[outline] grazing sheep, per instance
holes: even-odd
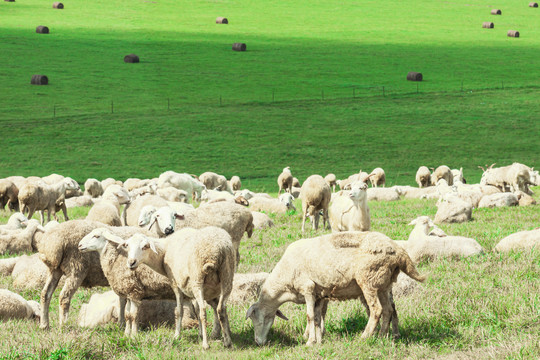
[[[84,196],[79,196],[68,198],[66,198],[64,203],[67,209],[73,208],[76,207],[82,207],[84,206],[89,207],[94,205],[94,201],[92,197],[87,195],[87,196],[82,195]]]
[[[293,177],[289,166],[288,166],[283,169],[281,174],[278,177],[277,182],[279,189],[278,194],[279,196],[282,190],[283,190],[290,193],[292,192],[293,181]]]
[[[424,259],[432,259],[438,257],[447,257],[460,256],[467,257],[483,253],[483,248],[475,239],[458,236],[448,236],[442,237],[429,235],[431,229],[434,225],[430,218],[426,216],[421,216],[414,220],[409,225],[415,226],[409,237],[404,247],[414,262],[418,262]]]
[[[208,189],[214,189],[227,192],[233,194],[232,189],[227,181],[225,176],[212,172],[205,172],[199,176],[200,182]]]
[[[223,343],[225,347],[231,347],[230,329],[226,307],[227,300],[232,290],[235,265],[235,251],[229,234],[222,229],[215,227],[208,227],[199,230],[187,228],[180,231],[171,238],[158,239],[147,237],[141,234],[133,236],[126,241],[118,239],[120,244],[127,243],[128,260],[127,265],[129,269],[136,269],[142,262],[160,274],[166,276],[171,282],[177,301],[175,338],[180,336],[183,307],[186,300],[194,299],[199,311],[199,329],[202,334],[203,342],[203,349],[209,349],[206,330],[206,312],[204,300],[208,302],[214,309],[216,319],[211,337],[219,337],[221,328],[223,332]]]
[[[8,210],[12,210],[19,211],[19,205],[18,196],[19,190],[17,186],[11,181],[7,179],[0,179],[0,206],[2,210],[5,209],[6,204],[7,205]]]
[[[301,190],[301,189],[302,188],[298,187],[293,186],[292,189],[291,194],[295,199],[299,198]]]
[[[22,229],[27,226],[28,220],[28,218],[23,214],[19,212],[16,212],[10,216],[7,223],[3,225],[0,225],[0,234],[5,234],[6,232],[5,231],[19,230]]]
[[[230,186],[233,191],[236,191],[240,190],[241,186],[241,181],[239,177],[237,176],[232,176],[229,183],[230,183]]]
[[[463,169],[462,166],[459,170],[457,169],[452,169],[451,172],[453,177],[453,181],[454,183],[459,182],[466,184],[466,181],[463,175]]]
[[[205,188],[204,184],[199,181],[188,174],[180,174],[173,171],[166,171],[159,176],[158,183],[158,188],[164,189],[163,188],[171,186],[177,188],[177,189],[186,191],[189,197],[199,200],[200,199],[202,190]]]
[[[270,273],[265,272],[261,272],[259,273],[235,273],[234,276],[233,286],[228,302],[229,304],[244,305],[248,301],[255,300],[259,294],[260,288]]]
[[[434,220],[436,224],[447,223],[460,223],[472,220],[471,219],[472,213],[472,207],[470,203],[463,200],[457,196],[450,194],[442,198],[438,201],[436,205],[438,209]]]
[[[175,296],[168,279],[152,270],[146,266],[142,266],[132,269],[125,267],[128,260],[126,251],[117,248],[118,239],[123,240],[140,231],[138,228],[125,229],[123,236],[112,235],[107,228],[99,228],[93,230],[80,241],[78,247],[81,252],[99,252],[100,261],[103,272],[114,292],[119,295],[122,302],[127,301],[125,308],[125,335],[135,337],[138,331],[140,308],[143,299],[175,300]],[[120,311],[120,319],[124,318],[121,306]],[[114,243],[108,243],[108,239],[114,239]],[[151,234],[146,231],[146,235]]]
[[[119,323],[120,301],[119,296],[113,291],[109,291],[101,294],[93,294],[87,304],[82,304],[81,308],[78,315],[78,324],[80,327],[93,328],[110,323]],[[170,326],[174,325],[174,314],[176,307],[176,301],[166,300],[143,300],[139,309],[139,326],[142,328],[151,328],[166,325]],[[182,328],[192,328],[198,326],[198,322],[184,316],[182,323]]]
[[[57,221],[56,212],[56,205],[58,201],[65,201],[65,193],[67,189],[79,189],[79,186],[76,181],[68,177],[66,177],[61,181],[52,185],[49,185],[43,182],[29,182],[20,189],[19,194],[19,200],[21,212],[29,211],[28,218],[31,218],[35,211],[39,210],[41,217],[41,224],[44,225],[44,211],[47,210],[48,214],[47,220],[51,221],[51,213]],[[62,208],[66,222],[68,219],[65,203],[63,203]]]
[[[0,259],[0,275],[5,276],[11,275],[12,272],[17,262],[21,257],[14,257],[10,258]]]
[[[348,195],[344,196],[336,196],[329,208],[330,215],[330,224],[333,232],[350,231],[370,231],[370,214],[367,202],[367,184],[361,182],[352,183],[352,188]]]
[[[160,189],[157,189],[157,195],[158,195],[164,199],[171,202],[182,202],[187,203],[188,201],[188,195],[186,191],[177,189],[177,188],[171,186]]]
[[[379,167],[373,170],[369,175],[369,179],[371,183],[372,187],[376,187],[380,186],[385,187],[386,182],[385,173],[383,169]]]
[[[112,193],[108,191],[105,197],[95,203],[88,213],[86,219],[92,221],[98,221],[111,226],[122,226],[121,214],[121,206],[129,203],[131,199],[130,198],[126,191],[116,191]]]
[[[380,334],[387,334],[393,311],[389,295],[392,286],[401,270],[417,281],[423,281],[424,277],[419,274],[405,250],[394,244],[392,240],[382,234],[374,232],[343,232],[310,239],[301,239],[289,245],[284,254],[267,279],[262,285],[258,301],[247,310],[246,318],[252,318],[256,343],[262,345],[266,342],[268,333],[276,315],[288,320],[279,310],[280,305],[288,301],[306,304],[308,323],[307,328],[308,346],[323,341],[325,309],[328,299],[341,300],[360,298],[369,311],[369,320],[361,338],[371,337],[374,333],[381,318]]]
[[[435,169],[431,175],[431,184],[435,185],[441,179],[447,180],[446,181],[449,186],[453,185],[453,176],[451,170],[448,166],[444,165],[441,165]]]
[[[40,311],[39,304],[33,300],[27,301],[21,296],[6,289],[0,289],[0,320],[19,319],[27,319],[38,320]]]
[[[376,188],[372,187],[372,188],[367,189],[367,201],[396,201],[400,200],[400,195],[397,189],[393,187],[389,188]]]
[[[292,186],[295,187],[301,187],[301,184],[298,178],[294,177],[293,178]]]
[[[254,229],[264,229],[269,228],[274,226],[274,224],[268,215],[265,214],[257,211],[251,211],[253,218],[253,223]]]
[[[332,187],[332,192],[335,192],[335,188],[337,181],[336,175],[332,173],[330,173],[324,177],[325,180],[330,187]],[[294,183],[293,186],[295,186]]]
[[[40,231],[45,232],[45,229],[41,226],[37,220],[33,219],[28,222],[26,229],[20,231],[15,233],[4,235],[0,235],[0,254],[12,253],[27,252],[32,251],[32,243],[34,235],[36,231]]]
[[[416,177],[416,184],[417,182],[419,188],[422,188],[430,186],[431,182],[431,173],[428,167],[424,166],[422,166],[417,170]]]
[[[318,229],[319,219],[319,212],[322,211],[324,227],[330,227],[328,216],[328,209],[332,193],[329,186],[321,175],[312,175],[306,179],[301,188],[301,195],[303,216],[302,221],[302,232],[305,232],[305,221],[308,216],[310,216],[312,220],[312,227],[315,231]]]
[[[540,227],[532,230],[526,231],[521,231],[510,235],[504,238],[495,246],[495,250],[499,252],[508,252],[512,250],[520,251],[523,250],[530,250],[534,248],[540,249]]]
[[[44,287],[48,274],[48,268],[40,259],[38,254],[34,254],[30,256],[24,255],[19,258],[12,270],[11,274],[13,281],[13,286],[18,289],[29,290],[40,290]]]
[[[479,203],[478,207],[481,208],[506,207],[509,206],[519,206],[519,201],[516,195],[512,193],[495,193],[495,194],[483,196]]]
[[[176,225],[177,229],[188,227],[199,229],[209,226],[214,226],[222,228],[231,236],[233,245],[236,252],[236,264],[238,265],[240,259],[239,250],[240,243],[245,231],[250,239],[254,230],[253,220],[253,216],[250,210],[245,207],[232,202],[216,202],[198,208],[191,212],[184,214],[184,219],[177,218]]]
[[[511,165],[497,168],[493,168],[494,164],[484,169],[483,167],[479,166],[483,171],[482,177],[480,183],[482,185],[492,185],[498,187],[501,191],[505,192],[508,186],[512,193],[519,190],[531,195],[528,185],[531,184],[529,168],[522,164],[514,163]]]
[[[85,192],[84,190],[84,195],[91,196],[92,198],[96,198],[102,195],[103,195],[104,190],[102,184],[98,180],[93,178],[88,178],[84,184]]]
[[[263,211],[267,213],[283,214],[287,213],[289,209],[286,204],[282,202],[278,199],[272,198],[268,198],[259,196],[255,196],[249,200],[250,210],[255,211]]]

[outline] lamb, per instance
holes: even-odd
[[[352,189],[348,195],[349,196],[336,196],[331,205],[330,206],[330,224],[333,232],[350,231],[370,231],[370,214],[367,202],[367,184],[361,182],[357,182],[352,185]]]
[[[98,221],[111,226],[122,226],[122,222],[120,214],[121,212],[121,205],[128,204],[131,200],[126,191],[116,191],[112,192],[107,190],[107,194],[99,201],[95,203],[88,213],[86,219],[92,221]]]
[[[526,231],[521,231],[510,235],[504,238],[495,246],[495,250],[499,252],[508,252],[513,250],[517,251],[528,250],[532,250],[533,248],[540,249],[540,227],[535,229]]]
[[[51,214],[53,214],[56,220],[56,202],[65,198],[65,193],[67,189],[79,189],[79,186],[76,181],[68,177],[59,182],[52,185],[48,185],[43,182],[34,183],[32,182],[28,183],[21,188],[19,192],[19,200],[21,212],[25,212],[26,208],[29,211],[28,218],[31,218],[33,214],[36,210],[40,210],[41,218],[41,224],[44,225],[44,211],[48,210],[48,216],[47,220],[51,221]],[[64,213],[65,221],[69,220],[67,214],[65,204],[63,204],[62,209]]]
[[[91,196],[92,198],[96,198],[102,195],[103,195],[104,189],[102,185],[98,180],[93,178],[88,178],[84,184],[85,192],[84,190],[84,195]]]
[[[460,223],[472,220],[471,219],[472,213],[472,206],[470,203],[463,200],[457,196],[449,194],[439,200],[436,205],[438,209],[434,220],[436,224],[445,223]]]
[[[251,318],[254,326],[255,340],[258,345],[263,345],[267,339],[267,335],[276,315],[287,320],[279,310],[280,305],[288,301],[306,304],[308,322],[307,326],[308,346],[321,342],[324,329],[325,309],[329,299],[342,300],[359,298],[369,310],[369,320],[361,338],[366,338],[373,335],[381,318],[380,334],[387,334],[393,311],[389,297],[392,285],[401,271],[418,281],[424,281],[424,277],[419,274],[405,250],[395,244],[385,235],[375,232],[343,232],[310,239],[301,239],[291,244],[262,286],[258,301],[247,310],[246,318]]]
[[[41,226],[37,220],[33,219],[28,222],[28,226],[24,230],[12,234],[4,235],[0,235],[0,254],[12,253],[27,252],[32,251],[32,240],[36,231],[45,231],[45,229]]]
[[[451,170],[448,166],[444,165],[441,165],[435,169],[431,175],[431,184],[437,184],[440,178],[441,179],[445,179],[448,185],[451,186],[453,185],[453,176]]]
[[[332,173],[330,173],[324,177],[325,180],[330,187],[332,187],[332,192],[335,192],[335,188],[337,180],[336,175]]]
[[[38,320],[40,311],[39,304],[35,301],[30,300],[30,301],[25,300],[21,295],[14,293],[6,289],[0,289],[0,320],[17,319],[25,319]]]
[[[268,215],[265,214],[257,211],[251,211],[253,218],[253,223],[254,229],[264,229],[269,228],[274,226],[274,224]]]
[[[291,193],[293,184],[293,177],[289,166],[288,166],[283,169],[281,174],[279,175],[277,181],[279,189],[278,194],[279,196],[280,194],[283,189],[286,193],[287,192]]]
[[[143,299],[175,300],[175,296],[168,279],[145,266],[130,269],[126,268],[127,255],[123,249],[117,249],[118,238],[124,240],[141,230],[133,228],[124,232],[121,237],[111,234],[106,227],[93,230],[79,242],[78,247],[81,252],[98,252],[100,256],[100,261],[103,272],[114,292],[119,295],[122,303],[127,299],[125,314],[126,323],[125,336],[135,337],[138,331],[140,307]],[[120,319],[124,319],[123,306],[120,306]],[[110,244],[107,240],[112,239],[116,242]]]
[[[318,229],[319,219],[319,212],[322,211],[324,225],[330,227],[328,216],[328,209],[332,194],[329,186],[321,175],[310,175],[303,184],[301,190],[302,209],[303,213],[302,224],[302,232],[305,232],[305,221],[308,216],[310,216],[312,220],[312,227],[315,231]]]
[[[7,179],[0,179],[0,206],[2,210],[7,206],[8,210],[12,210],[19,211],[19,203],[18,198],[19,188],[11,181]]]
[[[159,176],[158,183],[158,188],[162,189],[166,187],[171,186],[177,188],[177,189],[186,191],[188,195],[192,198],[196,199],[200,199],[202,190],[205,188],[204,184],[199,181],[195,179],[189,174],[180,174],[173,171],[166,171]]]
[[[160,189],[157,189],[157,195],[168,201],[173,202],[182,202],[187,203],[188,201],[188,195],[186,191],[177,189],[177,188],[171,186]]]
[[[237,176],[232,176],[229,182],[230,186],[233,191],[237,191],[240,190],[241,186],[241,181],[239,177]]]
[[[430,186],[431,182],[431,173],[428,167],[424,166],[422,166],[417,170],[416,177],[416,184],[417,182],[419,188],[422,188]]]
[[[371,183],[372,187],[376,187],[380,186],[385,187],[386,182],[384,170],[382,168],[378,167],[373,170],[369,175],[369,179]]]
[[[424,259],[432,259],[436,257],[446,257],[461,256],[466,257],[476,255],[483,253],[483,249],[479,243],[474,239],[458,236],[449,236],[441,237],[428,235],[431,229],[434,225],[430,218],[426,216],[421,216],[411,222],[409,225],[414,225],[415,227],[411,233],[405,247],[413,261],[418,262]]]
[[[519,201],[516,195],[512,193],[495,193],[495,194],[483,196],[479,203],[478,207],[481,208],[506,207],[509,206],[519,206]]]
[[[3,225],[0,225],[0,234],[4,234],[6,229],[7,231],[14,230],[18,230],[22,229],[27,226],[28,220],[28,218],[23,214],[19,212],[15,212],[17,213],[12,214],[8,220],[7,224]]]
[[[221,329],[223,333],[223,343],[225,347],[231,347],[230,329],[226,307],[227,299],[231,293],[235,266],[235,252],[230,235],[222,229],[215,227],[208,227],[199,230],[188,228],[180,230],[173,238],[157,239],[148,237],[141,234],[134,235],[125,242],[121,239],[117,239],[120,244],[127,243],[128,260],[126,265],[131,269],[136,269],[141,263],[146,264],[155,271],[165,276],[171,281],[177,302],[175,338],[179,338],[181,329],[181,322],[185,300],[190,299],[195,299],[199,314],[199,329],[202,334],[203,342],[203,349],[209,349],[206,330],[206,319],[205,300],[214,308],[216,321],[211,337],[218,337]]]
[[[531,184],[529,168],[522,164],[514,163],[511,165],[497,168],[493,168],[494,164],[486,168],[478,166],[484,171],[480,183],[482,185],[492,185],[498,187],[504,192],[506,191],[506,187],[509,187],[511,192],[514,192],[519,190],[525,192],[523,193],[531,194],[528,184]]]

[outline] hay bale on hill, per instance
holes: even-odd
[[[494,28],[494,23],[492,22],[483,22],[482,28],[486,28],[491,29],[489,28]]]
[[[63,9],[64,7],[63,3],[59,2],[54,2],[53,4],[53,8],[56,9]]]
[[[37,26],[36,29],[36,33],[43,34],[49,34],[49,28],[46,26]]]
[[[511,30],[509,30],[507,34],[508,37],[512,37],[519,38],[520,34],[519,31]]]
[[[216,20],[216,24],[228,24],[228,19],[224,17],[217,17]]]
[[[421,81],[423,80],[423,76],[421,73],[417,72],[409,72],[407,75],[407,80],[410,81]]]
[[[44,75],[33,75],[31,79],[31,84],[34,85],[48,85],[48,77]]]
[[[140,61],[139,56],[138,56],[135,54],[129,54],[124,57],[124,62],[127,63],[139,63]]]
[[[538,8],[538,3],[534,2],[530,2],[532,3],[529,3],[529,7]]]
[[[492,11],[491,9],[491,14],[494,15],[502,15],[502,11],[499,9],[493,9]]]
[[[246,51],[246,44],[244,43],[234,43],[232,47],[232,50],[237,51]]]

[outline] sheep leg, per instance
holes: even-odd
[[[220,324],[223,331],[223,345],[226,347],[231,347],[232,345],[230,327],[226,305],[226,301],[229,295],[230,294],[224,294],[223,290],[219,298],[219,302],[217,308],[219,319]]]
[[[86,273],[82,274],[79,274],[75,277],[68,277],[60,293],[59,298],[59,324],[61,328],[67,321],[69,313],[70,303],[72,298],[74,294],[77,290],[86,276]]]
[[[62,203],[61,208],[64,215],[64,221],[68,221],[69,220],[67,212],[67,209],[65,203]]]
[[[44,210],[40,210],[40,216],[41,224],[43,227],[44,223]],[[30,220],[30,217],[29,218]]]
[[[315,298],[310,294],[305,295],[306,306],[307,318],[307,325],[309,328],[309,334],[306,346],[312,346],[316,341],[315,317]]]
[[[204,350],[209,349],[209,345],[208,342],[206,329],[207,323],[206,312],[204,300],[204,290],[202,284],[199,287],[198,291],[194,291],[195,299],[199,308],[199,327],[201,331],[203,343],[202,346]]]
[[[132,322],[131,313],[131,300],[127,299],[126,298],[125,315],[125,329],[124,334],[126,337],[130,337],[131,335],[131,320]]]
[[[323,335],[324,337],[325,331],[325,319],[328,307],[329,300],[325,298],[321,300],[320,312],[321,314],[321,326],[320,324],[321,330],[321,339]]]
[[[319,212],[317,211],[315,211],[313,215],[314,220],[312,224],[313,231],[318,229],[319,221]]]
[[[213,299],[209,301],[207,301],[209,305],[213,308],[214,312],[214,320],[212,332],[211,331],[210,338],[213,339],[220,339],[221,337],[221,329],[222,331],[221,325],[219,320],[218,311],[217,306],[218,308],[218,301],[217,299]]]
[[[49,329],[49,311],[50,303],[52,296],[58,285],[60,279],[62,275],[62,271],[60,269],[56,269],[49,272],[44,288],[42,289],[40,302],[41,306],[40,329]]]
[[[392,291],[389,292],[389,297],[392,308],[392,330],[394,339],[396,339],[400,337],[399,326],[399,321],[394,301]]]
[[[125,325],[125,311],[126,307],[127,299],[126,297],[119,297],[119,326],[121,326]]]
[[[370,311],[368,323],[361,337],[363,339],[369,337],[373,335],[375,331],[382,313],[383,312],[383,308],[381,304],[376,290],[372,288],[368,288],[364,286],[364,288],[362,288],[365,299]]]
[[[177,286],[173,286],[173,290],[175,294],[177,305],[175,311],[175,333],[174,337],[179,339],[181,331],[182,327],[183,309],[184,298],[183,294]]]
[[[131,301],[130,317],[131,319],[131,337],[133,338],[137,335],[138,331],[138,324],[139,316],[140,302],[132,300]]]
[[[303,211],[302,228],[302,233],[306,232],[305,231],[305,222],[308,216],[307,209],[304,205],[303,203]]]
[[[329,230],[331,229],[330,223],[329,220],[329,211],[330,210],[326,209],[324,210],[323,211],[324,227]]]
[[[388,336],[388,331],[393,312],[390,300],[389,299],[389,291],[378,291],[378,297],[382,307],[381,324],[379,332],[380,335],[386,337]]]

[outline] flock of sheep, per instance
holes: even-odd
[[[183,327],[198,326],[203,348],[209,347],[206,325],[206,303],[214,310],[214,324],[210,339],[223,338],[224,347],[232,346],[227,303],[243,304],[258,296],[245,317],[252,319],[256,344],[264,344],[276,316],[287,319],[279,309],[284,302],[306,303],[307,321],[304,335],[308,345],[321,343],[329,300],[360,299],[370,317],[362,338],[379,333],[386,336],[391,326],[394,337],[399,336],[398,317],[393,298],[400,271],[419,283],[426,278],[416,271],[415,263],[437,257],[470,256],[482,253],[483,247],[474,239],[446,234],[434,223],[470,221],[474,208],[535,204],[529,185],[540,185],[538,171],[518,163],[501,168],[485,167],[480,184],[467,184],[461,171],[442,166],[432,170],[421,166],[415,176],[419,187],[403,186],[385,187],[385,171],[379,168],[337,180],[335,175],[311,175],[301,185],[287,166],[278,177],[278,198],[241,188],[241,179],[234,175],[229,181],[222,175],[206,172],[198,176],[167,171],[155,179],[128,179],[124,181],[87,179],[83,193],[75,180],[55,174],[43,178],[15,176],[0,180],[0,205],[14,212],[7,224],[0,226],[0,253],[38,252],[32,256],[25,255],[0,260],[0,275],[12,275],[15,285],[42,289],[40,304],[24,300],[20,295],[0,289],[0,318],[37,318],[44,329],[49,327],[49,308],[52,295],[60,283],[64,283],[59,296],[59,326],[66,324],[72,297],[79,287],[110,286],[113,292],[94,296],[79,312],[80,326],[96,326],[115,319],[125,326],[125,335],[136,336],[140,324],[175,323],[175,337],[179,337]],[[271,273],[235,274],[240,259],[239,250],[243,236],[273,226],[267,213],[286,213],[293,209],[296,197],[302,201],[302,233],[309,218],[316,231],[322,215],[324,227],[332,230],[331,234],[295,241],[287,249]],[[438,210],[434,221],[425,215],[412,220],[413,229],[408,240],[393,240],[381,233],[372,231],[368,201],[395,201],[403,198],[437,198]],[[495,247],[496,251],[522,250],[540,246],[540,229],[511,234]],[[68,209],[79,206],[92,206],[85,220],[68,220]],[[59,223],[57,214],[62,209],[65,222]],[[40,212],[41,222],[31,218],[36,211]]]

